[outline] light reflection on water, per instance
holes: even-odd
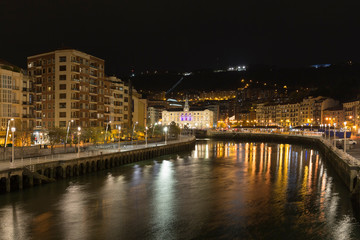
[[[193,238],[228,239],[259,239],[360,239],[360,226],[354,215],[347,191],[316,150],[299,146],[286,144],[223,142],[199,141],[191,154],[172,155],[125,166],[106,172],[100,172],[66,181],[62,181],[6,195],[0,195],[0,239],[189,239]]]

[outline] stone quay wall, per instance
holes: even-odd
[[[185,140],[164,145],[142,148],[126,151],[106,153],[106,151],[102,152],[98,155],[77,158],[69,160],[60,160],[41,163],[36,163],[22,167],[8,169],[0,171],[0,192],[10,192],[19,190],[24,188],[55,181],[59,179],[63,179],[112,168],[127,164],[133,163],[165,155],[183,151],[190,151],[194,149],[196,140],[194,136]]]
[[[226,132],[208,131],[208,137],[216,139],[229,140],[254,141],[255,142],[267,142],[284,143],[295,144],[313,147],[318,150],[323,155],[327,162],[331,165],[347,188],[352,193],[359,188],[360,182],[358,175],[360,171],[360,161],[333,146],[329,141],[319,137],[296,135],[266,133],[235,132]]]

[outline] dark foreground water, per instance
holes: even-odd
[[[0,195],[0,239],[337,239],[360,239],[360,222],[355,218],[348,192],[317,151],[299,146],[276,144],[202,141],[197,143],[195,151],[178,155],[167,156],[77,178],[41,186],[10,194]]]

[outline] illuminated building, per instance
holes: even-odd
[[[197,128],[201,129],[206,128],[212,128],[214,123],[213,121],[214,119],[214,113],[211,111],[207,109],[200,111],[190,111],[188,102],[187,98],[185,102],[184,109],[181,111],[162,111],[162,122],[164,125],[168,125],[172,122],[174,122],[180,126],[182,128],[186,126],[186,127],[191,128]]]

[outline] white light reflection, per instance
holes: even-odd
[[[161,164],[158,177],[155,179],[154,186],[155,187],[154,194],[153,207],[154,211],[153,215],[155,219],[153,221],[155,224],[154,229],[161,229],[155,239],[168,239],[169,237],[168,233],[172,231],[169,229],[169,225],[175,217],[174,202],[174,186],[175,182],[173,177],[173,163],[169,161],[164,160]]]
[[[28,234],[26,227],[27,226],[31,223],[32,217],[30,216],[14,203],[14,204],[11,205],[9,204],[0,209],[0,220],[1,218],[0,230],[1,236],[0,234],[0,239],[30,239],[30,235],[29,237]]]
[[[61,216],[64,230],[63,231],[64,235],[64,239],[90,239],[87,223],[90,222],[87,220],[89,216],[88,215],[89,211],[85,210],[87,209],[86,203],[87,199],[84,197],[88,195],[83,192],[84,186],[76,185],[70,185],[67,189],[67,193],[64,193],[63,198],[59,201],[59,205],[58,207],[61,212]]]

